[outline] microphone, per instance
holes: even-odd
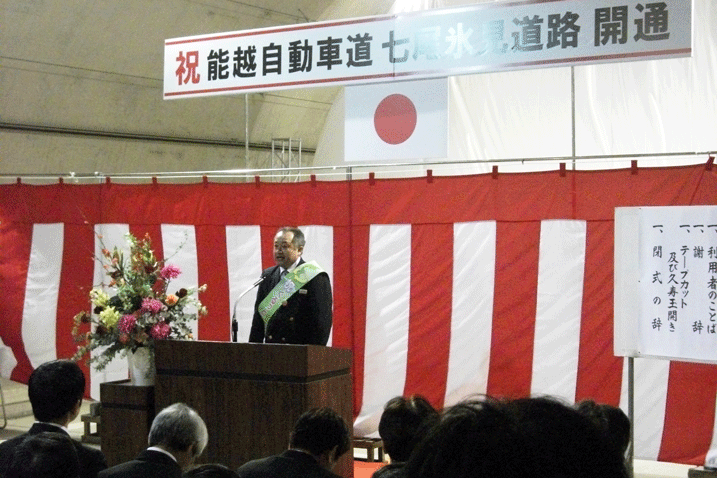
[[[236,318],[236,312],[237,306],[240,300],[249,292],[254,288],[264,281],[267,276],[268,275],[262,274],[259,279],[254,282],[251,286],[241,293],[237,300],[235,301],[233,309],[233,313],[231,322],[231,326],[232,342],[238,342],[238,322]]]

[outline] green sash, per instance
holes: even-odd
[[[315,261],[303,263],[292,271],[286,274],[274,288],[269,293],[258,306],[258,312],[262,318],[266,326],[274,314],[283,303],[287,300],[312,279],[324,271]]]

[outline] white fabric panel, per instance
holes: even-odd
[[[657,460],[659,454],[664,427],[670,360],[665,360],[634,358],[635,367],[634,374],[635,378],[634,391],[634,457],[638,459]],[[628,374],[627,357],[624,361],[620,408],[626,411],[628,410]]]
[[[162,224],[161,229],[165,264],[171,264],[179,267],[181,274],[177,278],[170,281],[167,293],[173,293],[182,288],[195,289],[194,297],[197,298],[196,288],[202,285],[198,283],[197,249],[195,228],[191,225],[174,225]],[[198,321],[192,321],[190,325],[194,339],[201,339],[198,335]],[[197,313],[197,308],[193,306],[187,306],[184,313]]]
[[[9,379],[12,373],[18,362],[11,348],[3,343],[2,339],[0,337],[0,377],[7,378]]]
[[[334,277],[333,272],[333,247],[334,243],[332,226],[320,226],[308,225],[299,227],[304,234],[306,242],[302,256],[305,261],[315,261],[328,273],[330,280],[333,292]],[[332,341],[333,327],[327,343],[327,346],[332,346]]]
[[[445,401],[446,406],[452,405],[473,394],[485,394],[487,390],[490,354],[495,277],[496,233],[496,221],[469,223],[458,223],[454,225],[453,272],[451,335]]]
[[[537,294],[535,335],[531,392],[534,395],[550,395],[563,398],[571,403],[575,400],[577,377],[583,290],[586,238],[586,221],[549,220],[541,223]]]
[[[570,67],[467,75],[452,78],[449,107],[449,161],[535,157],[570,156],[572,146]],[[486,163],[484,172],[489,172],[492,165]],[[521,170],[525,171],[525,165],[520,163]],[[531,165],[531,169],[540,165]]]
[[[30,258],[28,267],[22,323],[22,336],[24,347],[33,369],[46,362],[57,359],[56,340],[57,305],[64,239],[64,224],[34,224],[33,231]]]
[[[411,225],[371,225],[370,229],[368,273],[366,331],[363,393],[362,408],[354,424],[354,436],[365,436],[377,430],[383,407],[390,398],[403,394],[407,367],[411,271]]]
[[[125,224],[96,224],[95,229],[95,255],[98,259],[102,258],[102,249],[106,248],[111,251],[116,247],[123,252],[126,258],[129,253],[129,247],[125,236],[129,233],[129,226]],[[100,400],[100,383],[111,381],[123,380],[128,378],[128,366],[126,358],[121,354],[116,356],[114,360],[109,363],[102,372],[95,371],[94,366],[90,366],[90,396],[96,400]],[[110,281],[100,261],[96,259],[94,270],[94,284],[98,287],[102,284],[107,285]],[[104,290],[112,297],[116,294],[116,289],[104,286]],[[99,355],[93,351],[92,356]],[[104,350],[100,348],[98,351]]]
[[[715,125],[717,121],[717,97],[714,86],[717,82],[717,20],[717,3],[712,0],[693,0],[693,52],[691,58],[655,60],[587,66],[576,69],[576,121],[577,155],[585,155],[678,152],[715,150]]]
[[[256,298],[256,288],[247,291],[260,276],[262,271],[261,252],[261,228],[257,226],[226,226],[227,259],[230,303],[232,310],[232,317],[236,317],[238,324],[237,340],[241,343],[248,343],[253,315],[253,308]],[[240,298],[240,294],[246,292],[244,296]],[[227,340],[231,340],[230,334]],[[229,329],[231,334],[231,323]]]

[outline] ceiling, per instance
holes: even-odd
[[[394,2],[390,0],[295,0],[122,0],[1,0],[0,5],[0,77],[3,93],[0,103],[0,131],[32,135],[21,142],[6,141],[8,157],[12,149],[31,148],[32,139],[42,134],[86,135],[121,135],[140,138],[160,137],[193,140],[243,142],[248,128],[250,145],[267,144],[273,138],[301,138],[305,150],[315,150],[328,112],[337,93],[337,87],[257,93],[241,95],[172,100],[162,100],[164,39],[388,13]],[[23,168],[23,163],[5,161],[0,172],[13,172]]]

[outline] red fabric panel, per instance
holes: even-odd
[[[366,333],[367,298],[368,278],[369,243],[370,226],[356,226],[352,228],[351,240],[351,251],[353,280],[351,286],[353,341],[353,359],[354,363],[353,376],[353,388],[354,420],[358,415],[362,407],[364,372],[365,340],[371,340],[365,337]]]
[[[450,343],[451,323],[453,260],[453,225],[413,225],[412,230],[410,310],[407,365],[407,374],[404,389],[404,395],[420,394],[427,398],[432,405],[438,409],[442,408],[445,395]]]
[[[22,338],[22,319],[25,296],[25,285],[28,269],[31,248],[32,224],[19,224],[4,220],[6,208],[3,204],[0,214],[0,248],[2,255],[0,262],[0,290],[3,296],[0,306],[0,318],[2,325],[0,332],[3,342],[13,350],[18,363],[11,375],[12,380],[26,383],[32,370],[29,359],[25,353]]]
[[[597,402],[618,406],[620,401],[623,358],[614,356],[613,339],[614,307],[613,292],[614,262],[614,223],[610,221],[593,221],[587,223],[585,271],[582,310],[582,319],[580,331],[580,347],[575,402],[591,398]]]
[[[538,253],[540,222],[498,222],[496,232],[496,262],[495,291],[489,373],[487,391],[488,395],[499,397],[524,397],[530,395],[532,375],[532,364],[537,295]]]
[[[58,358],[71,358],[76,351],[77,347],[72,339],[73,318],[78,313],[84,310],[90,312],[92,308],[89,297],[89,292],[92,288],[95,263],[94,251],[95,237],[93,228],[87,225],[64,224],[64,247],[62,259],[62,271],[60,279],[57,309],[56,346]],[[89,397],[90,390],[89,373],[89,368],[86,363],[87,357],[79,363],[87,378],[85,395]],[[89,332],[89,326],[85,325],[80,330]]]
[[[331,182],[307,183],[263,183],[258,186],[252,183],[236,184],[168,184],[146,185],[102,184],[102,218],[103,222],[149,224],[183,224],[262,225],[275,229],[284,225],[315,224],[347,225],[348,221],[348,209],[336,205],[345,205],[348,200],[347,194],[348,188],[346,182]]]
[[[569,176],[561,177],[558,172],[544,172],[542,173],[504,174],[493,180],[491,175],[448,177],[434,177],[430,183],[425,178],[409,179],[389,179],[378,181],[352,181],[353,195],[362,200],[354,203],[353,216],[355,225],[409,223],[413,224],[444,223],[485,220],[517,221],[538,220],[549,218],[571,218],[573,214],[571,201],[573,186]]]
[[[670,366],[669,381],[664,428],[660,452],[658,456],[658,461],[679,462],[700,465],[704,464],[706,453],[711,444],[715,413],[715,398],[717,394],[717,367],[712,365],[671,361]],[[697,415],[700,419],[696,420]]]
[[[261,251],[262,269],[274,266],[276,263],[273,257],[273,248],[274,240],[277,230],[280,226],[266,226],[262,225],[260,230],[261,242]]]
[[[91,226],[99,222],[100,189],[101,185],[73,185],[61,184],[42,186],[17,184],[0,186],[0,208],[3,220],[29,224],[40,223],[61,223],[87,224]]]
[[[585,171],[571,172],[576,175],[576,209],[577,217],[588,220],[614,220],[614,208],[619,207],[631,207],[702,204],[715,204],[717,185],[714,172],[707,172],[702,165],[692,166],[665,168],[638,168],[637,174],[632,174],[631,169],[598,171],[600,172]],[[711,183],[713,188],[711,195],[706,191]],[[694,202],[698,198],[709,202]]]
[[[202,225],[195,228],[196,233],[198,274],[198,286],[208,284],[207,290],[199,295],[199,299],[208,310],[208,315],[201,317],[198,322],[198,334],[200,340],[230,341],[230,321],[231,313],[228,299],[229,295],[228,265],[226,235],[226,227],[222,225]]]

